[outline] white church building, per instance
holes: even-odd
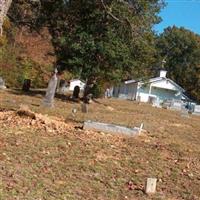
[[[160,71],[160,76],[158,77],[152,78],[148,80],[144,81],[129,80],[125,82],[118,86],[113,87],[113,97],[114,97],[131,100],[136,100],[142,102],[148,102],[152,103],[156,101],[161,103],[165,100],[182,100],[186,98],[187,98],[184,94],[185,90],[171,79],[167,78],[167,71],[163,70]]]

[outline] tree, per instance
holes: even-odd
[[[184,28],[179,28],[175,27],[170,27],[166,28],[162,34],[158,38],[157,43],[157,47],[159,52],[160,60],[164,58],[166,59],[165,67],[168,72],[170,77],[178,83],[184,88],[186,89],[189,94],[199,100],[200,100],[200,36]]]
[[[161,19],[157,16],[164,3],[159,0],[153,0],[149,1],[143,0],[138,1],[134,0],[67,0],[43,0],[37,1],[37,6],[28,2],[27,0],[15,0],[12,11],[13,16],[20,15],[19,10],[25,6],[28,13],[32,13],[32,15],[26,24],[37,29],[44,26],[48,28],[52,36],[52,42],[54,46],[57,58],[57,63],[62,71],[66,69],[78,77],[87,80],[88,84],[96,82],[116,82],[126,78],[132,78],[142,72],[148,74],[150,65],[154,62],[155,54],[154,34],[151,27]],[[19,21],[26,22],[23,17],[13,17],[13,21]],[[18,12],[15,11],[17,8]]]
[[[73,73],[76,76],[88,80],[88,84],[98,81],[118,81],[138,74],[138,71],[144,71],[147,66],[151,65],[153,55],[155,51],[153,43],[154,39],[152,30],[152,26],[160,20],[157,14],[163,5],[160,1],[156,0],[150,1],[137,1],[95,0],[63,1],[44,1],[40,3],[43,11],[40,20],[41,24],[45,22],[51,32],[53,39],[52,41],[54,45],[57,57],[57,63],[60,65],[61,69],[66,69]]]

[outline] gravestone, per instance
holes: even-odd
[[[54,105],[54,98],[56,90],[58,78],[57,77],[57,71],[56,69],[48,84],[47,91],[46,89],[46,94],[44,99],[43,104],[48,107],[53,107]]]
[[[75,118],[76,117],[77,109],[76,108],[72,108],[71,114],[72,112],[72,117]]]
[[[194,110],[193,114],[198,115],[200,115],[200,105],[196,105],[194,106]]]
[[[58,93],[63,94],[64,94],[69,91],[69,87],[67,87],[67,82],[65,80],[61,79],[57,84],[59,84],[57,90]]]
[[[81,109],[82,113],[88,113],[88,104],[84,103],[82,104],[81,105]]]
[[[171,107],[169,108],[176,110],[181,110],[182,108],[182,102],[177,100],[178,101],[174,100],[172,103]]]
[[[73,93],[73,97],[71,98],[75,99],[79,99],[80,89],[80,87],[79,86],[75,86],[74,89]]]
[[[5,83],[2,77],[0,77],[0,89],[6,89]]]
[[[156,101],[154,101],[152,106],[154,107],[161,108],[160,102],[159,99],[156,99]]]
[[[181,113],[181,117],[184,117],[189,118],[189,114],[188,109],[185,109],[187,108],[183,105],[182,104]]]
[[[87,95],[84,100],[84,103],[90,104],[92,101],[92,99],[93,95],[91,93]]]
[[[111,92],[112,94],[112,92],[110,88],[107,88],[105,92],[105,98],[111,98],[112,96]]]
[[[145,192],[147,194],[154,194],[156,191],[156,187],[157,179],[155,178],[148,178],[146,183]]]
[[[28,92],[30,90],[31,84],[31,80],[29,79],[25,79],[23,85],[22,89],[23,91]]]

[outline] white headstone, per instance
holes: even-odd
[[[2,77],[0,77],[0,89],[6,89],[5,83]]]
[[[200,115],[200,105],[195,105],[194,109],[194,113],[192,114]]]
[[[152,194],[156,192],[156,187],[157,179],[155,178],[148,178],[146,184],[145,190],[146,194]]]
[[[184,117],[189,118],[189,114],[188,109],[186,109],[184,105],[182,105],[181,112],[181,117]]]
[[[43,102],[45,106],[52,107],[54,106],[54,98],[57,86],[57,80],[58,82],[57,74],[57,70],[55,70],[55,72],[53,76],[51,78],[48,84],[48,85],[45,97]]]
[[[182,109],[182,103],[183,102],[174,100],[172,103],[171,108],[170,106],[171,109],[180,110]]]

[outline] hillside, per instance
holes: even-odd
[[[1,163],[0,174],[2,178],[1,193],[1,199],[49,199],[64,199],[96,199],[107,200],[136,199],[140,200],[147,199],[179,200],[184,199],[198,200],[200,196],[200,164],[199,160],[200,150],[200,117],[191,115],[189,119],[181,117],[179,112],[153,108],[149,105],[113,99],[109,100],[100,99],[89,106],[89,113],[85,115],[80,112],[80,104],[57,98],[55,104],[57,109],[48,109],[41,107],[42,93],[34,92],[26,95],[18,91],[8,90],[10,91],[0,91],[0,157]],[[135,138],[81,130],[81,122],[88,119],[130,126],[138,126],[142,121],[147,132]],[[157,193],[152,196],[148,196],[143,192],[145,180],[149,177],[154,177],[158,178]],[[17,114],[20,104],[28,105],[31,111],[35,113],[33,119],[26,116],[21,116]],[[78,112],[74,118],[71,114],[72,108],[77,108]]]
[[[53,62],[55,62],[54,50],[52,45],[51,42],[51,37],[47,29],[45,28],[38,33],[36,32],[32,32],[25,27],[23,27],[18,30],[18,32],[15,38],[16,43],[22,47],[23,49],[23,56],[27,57],[31,59],[37,63],[44,66],[49,65],[53,65]]]
[[[25,27],[15,28],[14,29],[8,20],[7,28],[5,31],[5,36],[1,37],[0,44],[1,49],[0,54],[0,75],[5,81],[7,86],[13,88],[21,88],[23,84],[24,79],[32,79],[32,87],[46,87],[56,58],[55,59],[54,51],[53,47],[51,43],[51,37],[47,29],[42,29],[39,33],[31,31]]]

